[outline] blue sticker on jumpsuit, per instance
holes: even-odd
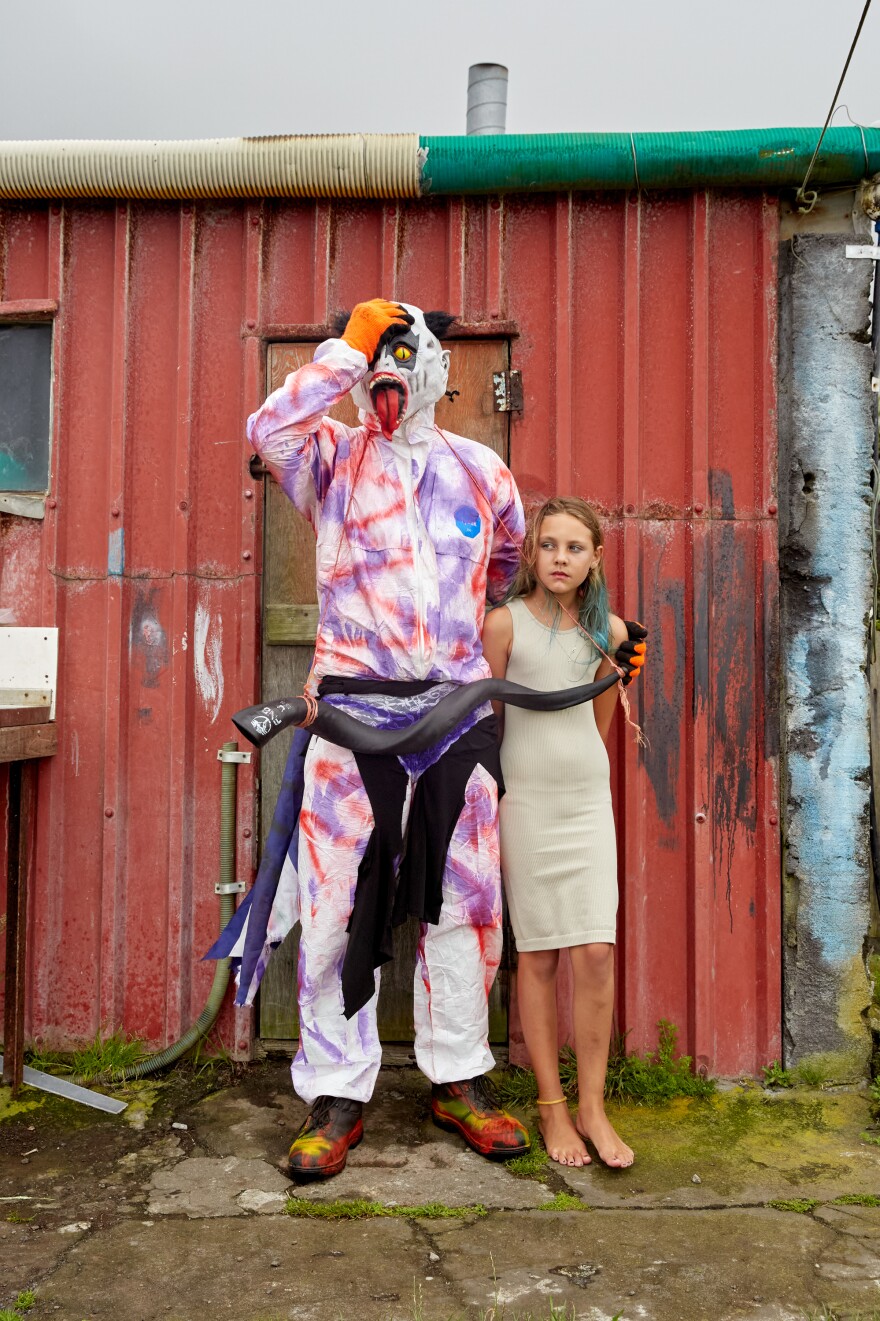
[[[480,532],[481,522],[479,514],[474,507],[467,505],[462,505],[455,510],[454,517],[457,527],[467,538],[474,538]]]

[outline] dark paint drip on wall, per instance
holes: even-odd
[[[770,562],[763,565],[762,599],[763,619],[764,695],[764,754],[767,761],[777,757],[780,751],[780,708],[781,676],[780,641],[778,629],[773,625],[778,615],[778,570]]]
[[[713,521],[712,574],[713,583],[712,652],[716,662],[715,689],[710,740],[712,763],[712,814],[713,848],[718,866],[726,869],[725,895],[728,908],[731,934],[733,930],[732,868],[738,828],[744,828],[750,844],[755,838],[757,808],[754,771],[747,754],[754,715],[755,637],[751,592],[742,590],[750,579],[744,538],[749,533],[745,524],[740,537],[734,515],[731,475],[723,470],[710,470],[710,486],[713,503],[720,502],[723,518]]]
[[[650,628],[651,662],[645,672],[648,719],[646,727],[650,742],[645,755],[645,766],[654,793],[659,815],[667,827],[673,828],[678,814],[677,787],[680,756],[681,715],[684,699],[685,672],[684,585],[679,579],[661,579],[662,553],[658,558],[654,585],[647,597],[640,591],[640,598],[650,602]],[[668,847],[676,848],[675,838],[669,838]]]
[[[130,656],[139,655],[143,663],[142,687],[155,689],[159,684],[161,673],[169,665],[169,651],[166,633],[159,620],[156,606],[157,586],[143,587],[135,585],[129,636]]]
[[[692,525],[689,533],[694,539],[693,612],[694,616],[693,661],[693,692],[692,715],[695,722],[706,708],[711,696],[710,673],[709,627],[710,611],[710,576],[707,555],[708,540],[701,534],[698,541],[696,531]]]

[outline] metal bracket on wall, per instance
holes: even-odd
[[[246,885],[244,881],[237,881],[226,883],[215,883],[214,887],[215,893],[219,895],[228,894],[244,893],[246,889]]]
[[[249,751],[235,751],[220,749],[217,754],[217,760],[221,762],[244,764],[250,764],[253,754]]]
[[[519,370],[509,370],[493,374],[494,412],[523,412],[523,397],[522,374]]]

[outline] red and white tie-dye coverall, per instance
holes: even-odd
[[[325,415],[368,371],[365,356],[339,339],[320,345],[313,361],[291,374],[248,421],[248,439],[316,533],[319,625],[312,682],[324,675],[464,682],[490,677],[480,642],[486,597],[499,600],[514,577],[523,527],[522,509],[511,473],[489,448],[435,428],[432,405],[407,420],[391,442],[384,439],[373,415],[352,429]],[[373,815],[352,753],[316,738],[307,751],[298,866],[301,933],[298,985],[300,1047],[292,1069],[295,1090],[308,1104],[321,1094],[366,1101],[371,1096],[381,1057],[376,1024],[376,996],[349,1021],[343,1015],[341,969],[359,864],[373,827]],[[439,925],[422,925],[414,983],[415,1048],[418,1065],[437,1084],[482,1074],[494,1065],[487,1039],[488,997],[501,953],[501,891],[497,826],[497,784],[479,764],[468,782],[465,803],[450,844],[443,880],[443,906]]]

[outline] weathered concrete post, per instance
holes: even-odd
[[[872,995],[865,948],[871,920],[870,771],[867,619],[872,599],[870,484],[874,441],[869,324],[873,260],[846,258],[846,235],[797,235],[783,249],[780,296],[780,473],[784,790],[787,799],[784,864],[784,987],[786,1062],[790,1064],[811,1060],[825,1078],[863,1077],[872,1045],[866,1018]],[[848,241],[870,243],[869,232]]]

